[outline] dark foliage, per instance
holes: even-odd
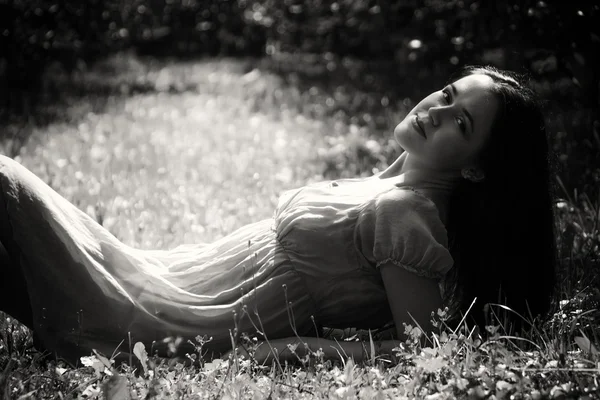
[[[548,101],[547,114],[554,150],[561,155],[562,177],[569,187],[593,192],[600,182],[598,152],[594,150],[600,146],[600,123],[598,113],[600,102],[600,36],[595,28],[600,21],[600,6],[588,1],[557,1],[509,0],[494,2],[475,0],[338,0],[30,0],[0,0],[0,117],[32,113],[40,91],[47,89],[42,77],[49,68],[58,68],[70,75],[108,54],[127,48],[146,55],[192,57],[207,55],[267,55],[274,58],[289,54],[315,54],[330,60],[343,60],[337,64],[325,61],[321,79],[344,74],[340,65],[349,59],[364,60],[367,68],[354,75],[367,90],[382,92],[392,99],[396,96],[417,97],[441,85],[459,65],[481,63],[531,74],[533,87]],[[302,65],[292,63],[296,73],[302,74]]]
[[[475,0],[453,1],[436,0],[382,1],[262,0],[254,18],[254,23],[262,24],[268,31],[267,54],[293,52],[330,53],[340,57],[354,57],[369,61],[369,70],[358,76],[374,89],[385,91],[396,90],[405,96],[418,97],[440,87],[461,64],[491,64],[500,68],[528,74],[531,78],[530,84],[547,102],[546,112],[552,149],[560,155],[561,176],[571,189],[577,187],[595,197],[600,178],[597,173],[600,162],[596,149],[600,148],[600,124],[598,112],[600,104],[600,37],[596,28],[600,23],[600,5],[582,1],[560,2],[506,0],[498,2],[487,2]],[[382,73],[386,78],[367,81],[371,73]]]

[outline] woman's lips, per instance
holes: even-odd
[[[415,119],[414,117],[412,122],[413,124],[413,125],[418,132],[419,133],[425,138],[426,138],[426,136],[424,130],[420,124],[418,119],[418,115],[415,115]]]

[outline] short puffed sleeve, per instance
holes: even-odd
[[[451,268],[453,264],[453,260],[448,249],[447,231],[439,217],[438,211],[434,203],[422,195],[407,188],[398,188],[382,194],[376,198],[373,219],[374,234],[373,247],[373,257],[377,268],[384,264],[393,264],[412,272],[420,276],[437,279],[442,279]]]

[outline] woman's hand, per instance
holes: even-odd
[[[259,364],[264,364],[272,362],[274,353],[280,362],[289,361],[301,360],[310,352],[314,352],[321,349],[323,358],[326,359],[337,360],[351,358],[356,362],[363,362],[373,358],[368,344],[360,342],[335,341],[313,337],[294,337],[290,338],[276,339],[268,342],[260,342],[254,352],[253,359]],[[384,340],[376,344],[376,353],[373,357],[384,356],[393,360],[395,359],[393,349],[399,345],[398,340]],[[238,346],[236,349],[235,355],[242,356],[246,359],[250,359],[250,353],[242,346]],[[223,354],[223,359],[228,359],[235,354],[233,350]]]
[[[264,364],[273,360],[273,352],[277,354],[280,361],[289,360],[293,354],[288,348],[288,344],[293,346],[297,340],[296,338],[287,338],[283,339],[278,339],[267,342],[259,342],[256,347],[252,355],[248,351],[245,346],[240,345],[233,350],[231,350],[223,355],[223,359],[228,359],[233,355],[242,356],[246,359],[254,359],[259,364]]]

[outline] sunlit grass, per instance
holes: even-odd
[[[378,131],[369,132],[333,111],[329,97],[352,103],[352,93],[342,97],[316,89],[307,94],[285,83],[284,79],[244,61],[224,60],[149,65],[120,55],[80,78],[89,90],[109,87],[119,93],[84,96],[71,101],[61,120],[42,127],[33,125],[6,127],[8,133],[24,129],[30,138],[19,148],[4,140],[1,152],[13,156],[74,204],[96,219],[126,244],[142,248],[170,248],[180,244],[212,241],[248,223],[271,216],[280,192],[328,176],[352,176],[369,173],[372,165],[384,166],[394,149],[385,136],[387,127],[402,114],[382,111],[373,119],[384,118]],[[598,395],[596,378],[600,371],[597,331],[594,291],[584,291],[578,298],[572,295],[582,282],[573,282],[572,287],[563,282],[559,292],[561,308],[543,330],[535,330],[520,339],[503,330],[501,319],[489,331],[493,334],[485,341],[469,326],[453,331],[444,325],[444,314],[437,315],[439,330],[426,348],[410,341],[398,351],[395,365],[383,359],[370,360],[363,365],[325,362],[317,352],[281,370],[273,365],[259,366],[251,359],[192,366],[157,360],[135,360],[132,367],[115,366],[98,355],[86,359],[87,367],[72,368],[60,363],[42,363],[37,353],[26,352],[28,331],[12,323],[0,323],[0,397],[20,398],[77,398],[101,396],[116,400],[126,392],[134,398],[436,398],[554,398]],[[561,247],[570,250],[571,272],[579,281],[594,276],[581,272],[593,267],[597,251],[598,229],[596,205],[583,206],[573,199],[565,199],[560,217]],[[364,347],[371,348],[367,335]]]
[[[111,96],[102,113],[90,112],[72,123],[58,123],[33,131],[28,142],[21,150],[17,159],[70,201],[99,220],[116,236],[127,244],[145,248],[164,248],[178,244],[211,241],[248,223],[271,216],[280,192],[318,178],[324,166],[316,155],[316,150],[324,145],[323,124],[286,110],[274,109],[269,113],[252,111],[252,102],[240,95],[242,91],[253,92],[244,86],[244,73],[221,71],[229,65],[225,62],[195,64],[188,79],[197,83],[197,91],[179,93],[157,92],[128,96]],[[96,100],[92,96],[82,100],[89,102]]]

